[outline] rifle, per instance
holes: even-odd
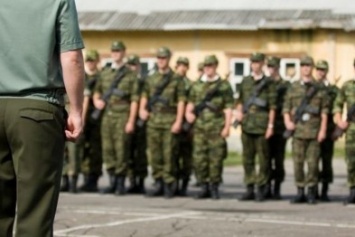
[[[267,84],[269,80],[266,78],[265,78],[255,87],[249,99],[244,103],[243,108],[243,114],[247,114],[251,105],[256,105],[260,107],[265,107],[267,106],[267,102],[266,101],[259,98],[258,97],[261,92],[263,89]],[[240,122],[241,121],[235,120],[232,124],[232,125],[235,129],[239,126]]]
[[[116,94],[120,96],[123,96],[124,93],[120,90],[117,89],[117,87],[127,73],[127,69],[125,65],[118,70],[118,71],[115,77],[115,78],[107,91],[102,95],[101,99],[107,104],[112,94]],[[91,117],[92,119],[97,120],[99,119],[104,109],[100,109],[94,108],[96,109],[92,112]]]
[[[201,102],[194,107],[193,113],[197,118],[205,108],[208,108],[212,110],[213,111],[217,112],[219,109],[210,102],[217,93],[220,86],[221,86],[222,82],[220,80],[214,88],[207,92],[205,96]],[[186,121],[185,121],[183,125],[182,126],[182,130],[185,132],[189,132],[187,131],[191,130],[193,124]]]
[[[333,133],[332,134],[331,138],[333,139],[331,140],[336,140],[341,137],[346,130],[344,130],[338,126],[335,127],[337,128],[335,128]],[[355,104],[351,106],[347,112],[346,120],[347,122],[354,121],[355,111]]]
[[[310,101],[316,93],[317,93],[318,89],[316,86],[312,85],[313,86],[309,87],[304,98],[303,98],[299,107],[297,108],[293,121],[295,125],[301,120],[303,115],[306,111],[308,105]],[[284,138],[287,139],[291,137],[294,133],[294,130],[288,130],[286,129],[283,135]]]
[[[153,107],[157,102],[162,102],[166,107],[168,104],[168,100],[164,98],[161,97],[161,95],[170,82],[170,79],[173,74],[172,70],[170,70],[169,73],[165,74],[164,75],[161,84],[159,84],[156,88],[154,93],[149,100],[146,107],[147,111],[150,112],[152,111]],[[139,127],[143,127],[146,121],[142,120],[143,119],[138,118],[136,125]]]

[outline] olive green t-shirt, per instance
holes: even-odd
[[[40,0],[32,1],[22,0],[10,1],[0,0],[0,27],[1,31],[0,44],[0,97],[32,98],[46,100],[52,103],[63,104],[64,85],[60,61],[60,53],[84,48],[84,46],[79,28],[75,3],[74,0]]]

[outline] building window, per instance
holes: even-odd
[[[234,98],[238,98],[239,96],[239,89],[238,87],[244,77],[250,75],[250,59],[248,58],[232,58],[230,61],[230,70],[229,81],[233,90],[234,94]]]
[[[141,73],[142,75],[146,75],[150,74],[155,71],[156,59],[154,58],[142,58],[140,59],[141,65]]]
[[[280,74],[284,79],[292,81],[299,79],[300,75],[300,59],[290,58],[285,58],[281,60],[280,65]]]

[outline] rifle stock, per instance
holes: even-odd
[[[336,140],[341,137],[344,133],[345,131],[341,128],[338,126],[337,125],[331,136],[331,139],[335,141]]]

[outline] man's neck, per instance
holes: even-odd
[[[118,69],[122,67],[124,63],[122,62],[124,61],[115,61],[114,63],[113,61],[112,68]]]
[[[274,81],[280,81],[281,79],[281,77],[279,73],[276,73],[273,75],[270,76],[272,77]]]
[[[94,75],[98,72],[97,68],[96,67],[94,70],[87,69],[85,70],[86,74],[91,75],[89,76]]]
[[[309,82],[313,81],[312,80],[312,76],[302,76],[302,81],[306,83]]]
[[[253,77],[255,80],[259,80],[263,78],[264,75],[262,71],[258,72],[253,72],[251,73]]]
[[[159,69],[158,70],[160,74],[167,74],[170,70],[170,69],[168,66],[167,68],[163,68]]]

